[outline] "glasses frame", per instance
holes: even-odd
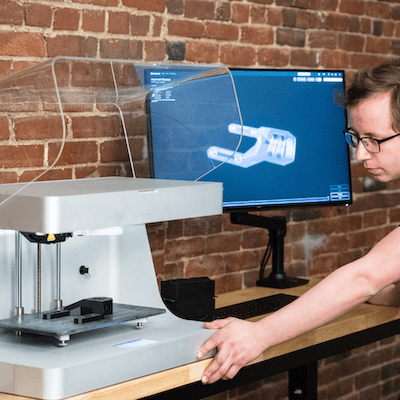
[[[365,150],[371,153],[378,153],[381,151],[380,144],[387,141],[392,139],[398,136],[400,136],[400,133],[394,135],[387,138],[382,139],[378,139],[367,137],[361,137],[357,135],[355,130],[351,127],[346,129],[343,132],[345,136],[345,137],[349,136],[357,138],[358,142],[355,146],[353,140],[351,140],[351,145],[350,142],[346,140],[346,141],[351,147],[358,148],[359,143],[361,142],[364,146]],[[377,143],[378,147],[378,151],[372,151],[368,149],[364,142],[364,140],[372,141]]]

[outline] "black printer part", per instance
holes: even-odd
[[[81,300],[65,307],[61,310],[56,310],[43,313],[43,319],[53,319],[68,316],[76,316],[74,319],[74,323],[81,324],[103,319],[105,316],[113,313],[113,302],[112,298],[106,297],[94,297]]]
[[[72,237],[72,233],[50,234],[40,234],[28,232],[21,232],[21,233],[26,239],[32,243],[45,244],[52,244],[60,242],[65,242],[68,238]]]
[[[161,282],[161,295],[165,304],[170,311],[177,316],[184,319],[202,321],[208,321],[212,320],[214,314],[215,306],[214,291],[215,293],[215,282],[207,277],[197,277],[199,278],[180,279],[170,280]]]

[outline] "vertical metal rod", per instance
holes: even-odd
[[[16,292],[17,297],[15,311],[16,316],[20,317],[24,314],[24,310],[22,306],[22,257],[21,238],[20,234],[17,230],[15,233],[15,264],[17,287],[17,294]],[[19,336],[23,333],[20,331],[15,331],[15,334]]]
[[[21,245],[20,234],[17,230],[15,233],[15,267],[17,275],[17,304],[16,306],[18,309],[22,307],[22,256]]]
[[[38,243],[37,248],[37,304],[36,309],[39,314],[41,311],[41,245],[42,244]]]
[[[56,286],[56,292],[55,309],[60,310],[62,306],[61,293],[61,243],[57,241],[56,246],[56,281],[57,279]]]

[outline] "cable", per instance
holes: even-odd
[[[269,260],[272,253],[271,237],[270,236],[267,247],[262,260],[260,268],[260,275],[259,279],[261,280],[264,278],[264,274],[266,266]]]

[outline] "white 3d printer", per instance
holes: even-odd
[[[36,181],[0,185],[0,237],[1,271],[0,290],[2,302],[0,313],[0,392],[43,399],[60,399],[196,361],[197,350],[213,333],[203,328],[202,322],[179,319],[167,310],[160,296],[146,230],[146,223],[215,215],[222,212],[222,183],[156,180],[143,178],[107,177],[59,181]],[[64,145],[67,128],[64,122],[74,105],[102,103],[104,107],[113,107],[123,118],[134,101],[155,88],[143,84],[147,66],[119,60],[92,60],[60,57],[0,81],[0,102],[11,104],[7,112],[57,113],[63,122],[60,136]],[[227,84],[231,84],[229,74],[221,67],[195,66],[184,82],[211,74],[227,77]],[[109,83],[94,87],[78,76],[78,71],[90,71]],[[61,147],[60,154],[45,172],[55,165],[62,151]],[[169,79],[167,85],[180,84]],[[157,65],[160,70],[169,66]]]

